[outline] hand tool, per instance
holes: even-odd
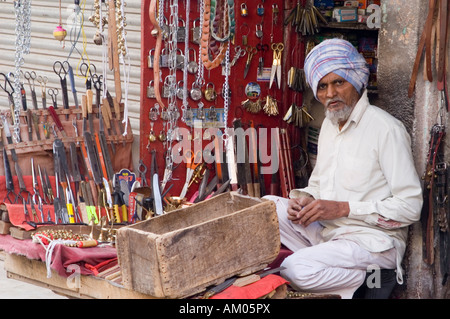
[[[260,53],[259,61],[258,66],[258,75],[261,76],[262,76],[264,65],[264,55],[267,50],[268,52],[268,48],[269,48],[267,44],[258,43],[256,46],[257,51],[261,52]]]
[[[68,64],[68,73],[71,86],[71,88],[74,100],[75,106],[77,109],[79,106],[78,101],[76,88],[75,85],[75,81],[74,76],[73,69],[69,63]],[[77,119],[79,119],[79,113],[77,116]]]
[[[96,68],[94,64],[88,64],[84,62],[80,65],[79,70],[80,72],[85,79],[85,82],[86,90],[91,90],[92,88],[92,84],[93,74],[97,73],[96,72]]]
[[[53,203],[54,199],[53,191],[52,188],[48,174],[46,170],[46,168],[44,168],[44,177],[46,182],[47,188],[47,196],[50,201],[50,203]]]
[[[101,109],[100,111],[101,97],[102,85],[103,75],[93,74],[93,82],[96,93],[96,104],[97,112],[97,117],[101,117],[100,116]]]
[[[4,83],[0,82],[0,87],[3,91],[7,93],[11,114],[14,114],[14,96],[13,98],[14,89],[10,81],[7,76],[3,73],[0,73],[0,75],[4,77]]]
[[[56,125],[63,136],[63,137],[67,137],[67,135],[61,122],[53,106],[49,106],[48,110],[50,114],[54,121],[55,126]]]
[[[62,90],[63,104],[64,109],[69,109],[68,93],[67,88],[67,80],[66,76],[67,76],[70,65],[67,61],[62,62],[60,61],[55,61],[53,65],[53,69],[60,79],[61,89]],[[66,114],[66,119],[68,119],[68,114]]]
[[[55,172],[56,182],[56,196],[53,203],[54,205],[55,219],[55,223],[58,224],[60,220],[62,224],[68,224],[69,222],[67,208],[64,206],[65,200],[62,188],[59,182],[59,174],[56,170]]]
[[[38,209],[39,208],[41,213],[42,221],[44,223],[45,219],[43,215],[42,207],[43,203],[42,202],[42,198],[40,195],[36,172],[35,171],[34,160],[35,159],[31,158],[31,162],[32,180],[33,195],[32,196],[32,212],[33,210],[33,206],[38,205]]]
[[[281,88],[281,60],[282,52],[284,49],[284,44],[282,43],[272,43],[271,47],[273,51],[273,60],[270,79],[269,86],[270,89],[274,81],[275,77],[277,78],[277,82],[278,88]]]
[[[185,156],[187,170],[186,175],[186,180],[182,190],[179,196],[180,198],[184,198],[187,192],[188,188],[189,182],[197,166],[201,164],[202,160],[202,153],[200,150],[195,153],[195,155],[190,149]]]
[[[104,135],[104,130],[103,126],[107,126],[106,127],[108,131],[108,135],[111,137],[112,136],[111,127],[112,126],[114,130],[114,135],[118,135],[117,134],[114,124],[113,126],[111,120],[112,119],[112,115],[108,100],[107,98],[103,98],[103,102],[100,108],[101,110],[101,114],[102,118],[100,123],[100,132],[103,132]],[[115,153],[115,148],[114,141],[111,140],[111,150],[114,155]]]
[[[84,143],[87,153],[88,160],[91,168],[92,170],[93,179],[95,183],[95,184],[100,185],[102,182],[102,173],[99,161],[97,155],[98,154],[95,149],[93,140],[91,135],[88,131],[83,133],[84,137]]]
[[[246,159],[242,160],[242,154],[244,154],[245,144],[245,139],[240,138],[238,137],[243,136],[243,132],[241,119],[233,119],[233,126],[234,130],[233,139],[235,146],[235,154],[237,158],[236,163],[236,169],[237,183],[243,194],[247,194],[247,190],[245,170],[245,160]],[[234,148],[233,151],[234,153]]]
[[[258,159],[258,151],[256,133],[256,128],[255,128],[253,120],[250,120],[250,126],[249,149],[249,154],[250,152],[249,160],[252,164],[253,186],[253,195],[256,197],[260,197],[261,195],[260,185],[258,163],[257,165]]]
[[[105,158],[107,155],[107,148],[105,143],[103,146],[100,140],[99,135],[98,133],[95,133],[94,138],[94,140],[97,152],[98,158],[99,163],[102,170],[102,175],[109,178],[105,163]]]
[[[26,92],[23,83],[20,79],[20,76],[19,79],[20,93],[21,97],[22,107],[24,111],[27,111],[27,103]],[[10,81],[11,82],[15,83],[15,75],[13,72],[9,72],[7,76]],[[23,71],[20,71],[20,74],[23,74]]]
[[[54,109],[56,109],[58,108],[57,103],[57,96],[59,92],[57,88],[50,88],[49,90],[48,88],[48,93],[50,96],[52,100]]]
[[[39,128],[39,115],[33,112],[31,112],[31,116],[34,127],[36,134],[37,140],[41,140]]]
[[[28,72],[30,71],[26,71],[24,74],[25,79],[28,81],[28,84],[30,88],[32,99],[33,107],[35,110],[38,109],[36,92],[35,91],[35,81],[37,77],[35,72],[34,71]]]
[[[206,189],[207,184],[209,180],[210,170],[208,167],[206,167],[205,172],[203,176],[202,180],[199,186],[198,192],[198,196],[195,198],[194,203],[200,202],[200,201],[204,199],[205,196],[204,196]]]
[[[230,63],[230,67],[233,67],[239,58],[240,58],[245,56],[247,52],[238,45],[238,46],[235,47],[235,54],[231,62]]]
[[[228,169],[228,173],[231,180],[231,189],[235,191],[238,189],[237,167],[235,149],[234,132],[234,128],[229,127],[231,128],[226,128],[226,133],[229,137],[225,144],[226,148],[226,156]]]
[[[48,82],[48,78],[45,76],[38,76],[37,79],[41,87],[41,95],[43,108],[45,109],[47,108],[46,103],[46,86]]]
[[[118,175],[114,175],[113,181],[114,187],[113,198],[114,196],[113,204],[114,218],[116,222],[117,223],[119,223],[124,220],[124,215],[126,219],[127,217],[127,210],[123,197],[123,192],[121,191],[119,177],[118,179]],[[122,212],[122,218],[120,213],[120,212]]]
[[[97,214],[95,205],[91,189],[88,183],[84,182],[82,182],[83,188],[83,195],[85,199],[86,203],[86,207],[89,221],[94,221],[95,225],[99,223],[99,219]]]
[[[147,168],[145,164],[144,164],[142,159],[140,159],[138,169],[140,177],[142,182],[142,186],[144,187],[148,187],[148,185],[146,177]]]
[[[86,91],[87,111],[87,117],[88,115],[90,133],[93,134],[94,134],[93,120],[93,92],[92,90],[88,90]]]
[[[224,192],[229,188],[231,180],[229,179],[223,183],[214,193],[211,197],[211,198]]]
[[[245,158],[244,164],[245,180],[247,195],[251,196],[255,196],[251,169],[250,164],[249,155],[249,151],[247,147],[247,144],[244,137],[243,141],[242,141],[244,148],[244,160]]]
[[[42,171],[40,167],[40,165],[38,165],[38,172],[41,183],[42,193],[42,199],[44,203],[51,204],[50,200],[48,197],[48,187],[46,183],[46,181],[43,176]]]
[[[27,112],[27,116],[26,118],[28,134],[28,140],[31,141],[33,140],[32,133],[32,121],[33,123],[32,116],[32,111],[33,110],[29,109],[25,112]]]
[[[17,196],[15,192],[13,178],[8,157],[5,148],[3,148],[3,160],[5,175],[6,188],[7,192],[5,197],[2,202],[6,202],[7,199],[11,204],[16,203],[17,197]]]
[[[31,219],[29,211],[27,205],[27,201],[24,199],[22,199],[22,201],[24,209],[24,221],[28,221],[26,220]]]
[[[244,77],[245,79],[247,75],[250,67],[253,56],[257,53],[257,49],[256,48],[251,46],[247,46],[246,48],[247,56],[247,60],[245,66],[244,73]]]
[[[26,189],[25,183],[23,179],[23,174],[18,162],[18,158],[16,152],[14,148],[9,149],[11,153],[11,157],[14,162],[14,166],[19,185],[19,192],[17,195],[18,199],[20,197],[22,193],[28,193]],[[6,118],[3,114],[2,118],[3,124],[3,129],[9,145],[13,145],[14,144],[12,138],[11,132],[9,128],[9,124]]]
[[[158,174],[156,172],[152,177],[152,189],[153,197],[154,211],[155,215],[159,216],[163,214],[164,213],[162,205],[162,199],[160,189]]]
[[[30,198],[28,198],[26,204],[27,205],[29,204],[30,206],[33,218],[34,221],[39,222],[39,220],[35,207],[34,203],[31,201],[30,203]]]

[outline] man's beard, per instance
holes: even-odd
[[[354,105],[350,105],[344,104],[344,106],[342,109],[335,111],[330,111],[327,106],[331,103],[334,102],[338,102],[345,103],[344,101],[338,98],[334,98],[336,99],[331,99],[327,101],[325,114],[326,118],[330,120],[333,124],[337,125],[341,122],[342,122],[346,121],[349,117],[356,103],[351,103]]]

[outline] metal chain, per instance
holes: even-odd
[[[230,45],[228,45],[225,55],[225,78],[223,87],[224,109],[224,133],[222,137],[226,145],[229,136],[228,135],[228,131],[227,129],[229,105],[230,101],[229,100],[229,84],[230,62]]]
[[[195,82],[199,88],[203,86],[205,84],[204,75],[204,64],[202,63],[201,46],[199,46],[198,55],[198,61],[197,59],[199,65],[197,75]],[[204,0],[200,0],[199,2],[200,10],[200,20],[199,25],[202,26],[204,21],[204,13],[205,5]]]
[[[187,27],[185,29],[185,41],[184,56],[183,79],[183,100],[181,108],[182,113],[182,117],[180,118],[184,121],[185,117],[185,113],[188,107],[187,96],[188,72],[187,72],[189,53],[189,28]],[[190,1],[186,1],[185,16],[185,22],[188,27],[189,26],[190,20],[189,14],[190,12]]]
[[[20,112],[21,98],[20,94],[21,90],[20,80],[21,74],[20,70],[22,65],[24,64],[24,55],[30,53],[31,35],[31,0],[18,0],[14,2],[15,17],[16,21],[15,29],[16,37],[15,44],[16,48],[15,59],[14,86],[14,91],[13,95],[14,99],[14,130],[13,137],[16,142],[21,142],[20,133],[20,124],[19,120]]]

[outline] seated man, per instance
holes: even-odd
[[[324,105],[326,114],[319,137],[317,161],[306,188],[291,190],[289,199],[273,196],[264,197],[276,201],[282,244],[294,252],[281,263],[286,268],[281,273],[295,289],[311,292],[338,294],[343,298],[351,298],[358,287],[363,284],[368,266],[384,269],[396,269],[398,284],[403,282],[401,263],[405,250],[408,226],[419,220],[423,200],[420,181],[413,161],[409,136],[402,123],[383,110],[369,103],[366,89],[369,73],[365,60],[348,41],[332,38],[316,46],[307,56],[304,67],[307,80],[317,100]]]

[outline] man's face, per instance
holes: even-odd
[[[326,108],[326,116],[334,123],[345,123],[354,107],[359,100],[360,96],[352,84],[341,77],[333,73],[330,73],[325,76],[319,81],[317,91],[317,98]]]

